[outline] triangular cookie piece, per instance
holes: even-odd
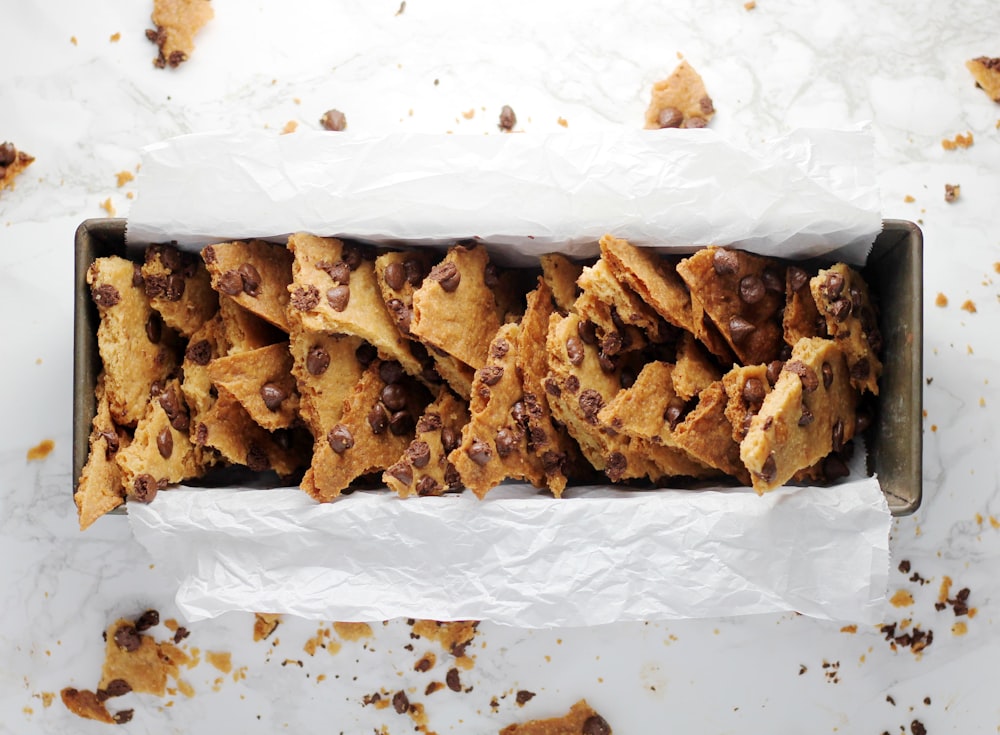
[[[440,495],[449,490],[456,490],[462,487],[461,477],[447,456],[460,445],[462,429],[470,419],[467,404],[445,389],[427,408],[416,424],[416,435],[399,460],[386,469],[382,476],[383,482],[402,497],[436,495]]]
[[[974,77],[978,86],[995,102],[1000,102],[1000,58],[993,58],[982,56],[965,62],[967,67]]]
[[[74,498],[78,511],[80,529],[85,530],[101,516],[109,512],[124,502],[124,491],[121,472],[115,461],[115,454],[122,448],[127,447],[131,439],[128,433],[120,430],[113,423],[104,387],[104,377],[102,373],[98,378],[96,389],[97,409],[92,424],[89,455],[80,477]]]
[[[293,361],[288,342],[282,342],[267,347],[218,358],[208,364],[209,377],[215,385],[224,388],[238,400],[256,422],[269,431],[291,427],[298,417],[299,396],[295,380],[291,372]]]
[[[707,92],[701,77],[686,61],[682,61],[667,79],[654,83],[650,104],[645,113],[646,129],[680,128],[704,128],[714,115],[715,111],[712,101]]]
[[[241,306],[284,331],[288,332],[287,309],[289,298],[288,286],[292,280],[292,256],[284,246],[259,240],[251,240],[215,244],[207,246],[202,250],[202,257],[211,276],[212,287],[221,294],[231,297]]]

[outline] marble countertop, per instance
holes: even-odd
[[[1000,581],[1000,344],[995,337],[1000,309],[1000,107],[975,87],[964,60],[1000,54],[1000,15],[993,0],[930,4],[899,0],[830,3],[717,0],[695,3],[446,2],[442,0],[270,3],[214,0],[215,18],[197,37],[193,58],[176,70],[154,69],[147,1],[8,3],[0,55],[0,136],[37,157],[14,189],[0,193],[0,298],[4,343],[0,479],[0,733],[105,732],[109,726],[76,718],[57,695],[63,687],[95,688],[103,655],[102,630],[115,619],[155,607],[163,619],[177,616],[171,584],[132,536],[124,517],[107,518],[80,534],[71,494],[73,233],[83,219],[128,214],[136,184],[118,184],[117,173],[136,170],[142,146],[174,135],[223,128],[316,129],[325,109],[343,110],[351,131],[495,133],[500,106],[510,104],[524,132],[641,127],[651,85],[671,72],[680,53],[701,73],[718,110],[711,127],[732,138],[766,139],[797,126],[844,127],[871,120],[885,217],[917,221],[925,238],[923,505],[916,514],[893,522],[893,563],[884,622],[901,634],[934,631],[924,650],[889,641],[880,627],[825,622],[791,614],[533,631],[482,624],[469,650],[475,665],[459,671],[463,692],[425,690],[454,666],[452,655],[426,639],[412,639],[406,620],[375,623],[372,637],[353,641],[333,631],[324,650],[304,651],[320,624],[286,619],[269,641],[252,642],[253,615],[240,613],[190,625],[185,647],[202,651],[202,662],[182,672],[194,695],[125,695],[112,709],[135,709],[129,732],[410,732],[416,723],[390,706],[363,705],[366,694],[403,691],[426,707],[428,733],[490,733],[511,722],[555,715],[584,697],[621,733],[850,732],[999,732]],[[953,597],[966,587],[968,612],[935,605],[947,576]],[[233,671],[225,674],[208,661],[206,651],[230,652]],[[945,151],[940,141],[971,132],[973,146]],[[430,672],[413,669],[426,650],[438,656]],[[45,439],[55,446],[43,459],[27,457]],[[945,183],[962,186],[958,201],[945,202]],[[522,705],[515,700],[521,689],[536,695]]]

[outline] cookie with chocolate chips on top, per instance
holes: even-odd
[[[552,718],[534,720],[509,725],[500,730],[500,735],[613,735],[613,731],[609,723],[588,704],[586,700],[582,699],[571,706],[570,711],[561,716]]]
[[[722,381],[716,381],[703,390],[698,396],[697,403],[672,432],[672,441],[701,463],[717,469],[745,484],[749,484],[750,478],[740,458],[740,446],[733,438],[733,427],[726,415],[728,400]]]
[[[291,372],[293,361],[288,342],[282,342],[255,350],[242,352],[212,360],[208,365],[208,373],[212,383],[225,389],[235,397],[257,423],[269,431],[292,427],[298,417],[299,396],[295,380]]]
[[[151,305],[161,316],[165,324],[187,338],[193,334],[218,311],[219,301],[217,292],[212,288],[211,279],[205,265],[197,255],[179,250],[171,244],[160,244],[147,247],[141,271],[145,290]]]
[[[292,370],[299,396],[299,414],[315,437],[321,437],[324,426],[329,427],[338,421],[343,412],[345,401],[350,397],[364,370],[376,357],[376,349],[357,336],[342,335],[331,335],[315,332],[307,332],[296,326],[293,318],[293,327],[290,336],[290,354],[293,360]]]
[[[250,240],[214,244],[206,246],[201,253],[211,278],[212,287],[221,294],[229,297],[244,308],[285,332],[289,329],[287,314],[289,299],[288,287],[292,280],[292,254],[282,245],[259,240]]]
[[[701,77],[686,61],[682,61],[668,78],[655,83],[652,88],[651,101],[645,113],[645,128],[650,129],[683,128],[704,128],[715,114],[715,108]]]
[[[0,192],[8,188],[14,188],[15,178],[19,175],[34,161],[34,157],[16,148],[13,143],[6,141],[0,145]]]

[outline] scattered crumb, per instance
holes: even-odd
[[[951,631],[953,635],[960,636],[967,634],[967,624],[963,621],[958,621],[951,626]]]
[[[932,433],[936,433],[938,428],[936,424],[932,424],[930,428],[931,428]]]
[[[131,172],[127,171],[121,171],[116,174],[117,180],[117,185],[119,188],[125,185],[125,184],[134,180],[134,176]]]
[[[207,651],[205,654],[205,660],[210,664],[221,672],[227,674],[232,671],[231,654],[228,652],[217,652]]]
[[[974,354],[974,351],[971,345],[967,345],[967,354],[971,355]]]
[[[844,626],[840,629],[840,632],[854,634],[857,632],[857,624],[852,624]]]
[[[466,120],[470,120],[474,118],[475,114],[475,108],[471,108],[467,111],[462,112],[462,117],[466,119]]]
[[[800,668],[798,674],[800,676],[805,674],[808,670],[806,666],[800,664]]]
[[[744,8],[746,11],[750,11],[756,8],[756,4],[755,0],[750,0],[744,3]]]
[[[115,43],[119,41],[121,37],[121,36],[120,32],[115,32],[115,33],[111,35],[109,40],[111,43]]]
[[[899,590],[890,598],[890,602],[896,607],[907,607],[913,605],[914,601],[911,593],[905,590]]]
[[[194,48],[194,37],[205,24],[214,17],[214,12],[210,0],[187,0],[180,2],[173,0],[154,0],[151,18],[155,28],[145,30],[146,38],[158,47],[158,55],[153,62],[155,68],[176,68],[188,59]]]
[[[976,306],[974,302],[970,300],[966,300],[960,308],[970,313],[977,313]]]
[[[110,197],[99,204],[106,212],[109,217],[114,217],[116,214],[116,210],[114,206]]]
[[[961,189],[960,185],[945,184],[945,195],[944,197],[946,202],[951,203],[955,202],[960,197]]]
[[[370,637],[374,634],[369,624],[365,623],[335,622],[333,625],[335,631],[343,640],[354,641]]]
[[[946,307],[948,304],[948,299],[943,293],[939,292],[936,297],[935,301],[935,305],[939,307]]]
[[[293,103],[297,105],[300,105],[301,103],[301,99],[298,97],[294,97],[293,99]]]
[[[916,200],[915,199],[914,197],[910,195],[906,195],[904,198],[904,202],[907,203],[912,203]]]
[[[289,120],[284,126],[281,132],[282,135],[296,132],[298,126],[298,122],[293,120]]]
[[[53,440],[49,439],[45,439],[35,446],[29,449],[27,453],[27,460],[30,461],[41,460],[47,457],[52,451],[55,445]]]
[[[271,635],[281,622],[281,617],[279,614],[259,613],[255,613],[255,618],[253,632],[254,641],[259,641],[267,638]]]
[[[397,17],[403,14],[406,8],[406,0],[402,0],[400,4],[399,9],[396,11],[395,16]]]
[[[557,123],[561,126],[565,128],[569,127],[568,126],[568,121],[561,117],[557,117]]]
[[[134,199],[135,193],[131,191],[130,191],[126,193],[126,198],[130,200]]]
[[[347,125],[346,117],[344,113],[336,109],[330,109],[324,113],[319,122],[322,127],[327,130],[337,132],[345,131]]]
[[[953,140],[943,139],[941,142],[942,147],[946,150],[954,150],[960,147],[963,148],[968,148],[973,145],[974,140],[971,132],[967,131],[966,134],[957,134]]]
[[[78,45],[78,41],[76,36],[74,35],[75,36],[71,36],[70,41],[72,45],[76,46]]]

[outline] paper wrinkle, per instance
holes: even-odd
[[[791,611],[825,619],[875,624],[881,618],[889,569],[889,511],[876,480],[868,479],[826,488],[784,488],[761,497],[744,489],[631,492],[596,487],[576,490],[572,499],[555,500],[523,485],[504,486],[482,502],[470,494],[404,500],[382,492],[357,492],[330,504],[316,504],[296,487],[268,490],[179,488],[161,493],[154,504],[131,506],[128,517],[137,538],[178,585],[177,604],[189,621],[213,617],[232,610],[281,612],[318,620],[370,621],[401,617],[486,620],[529,628],[592,625],[623,621],[725,616]]]
[[[529,628],[793,611],[823,619],[879,623],[886,603],[891,515],[875,478],[865,478],[826,488],[784,488],[758,498],[750,489],[627,491],[606,487],[572,488],[558,501],[527,486],[503,485],[481,502],[471,495],[402,499],[385,492],[358,492],[322,506],[298,489],[171,489],[150,505],[130,504],[129,519],[136,537],[178,584],[177,606],[192,621],[235,610],[286,613],[319,620],[370,621],[401,617],[487,620]],[[754,148],[729,143],[711,130],[692,130],[477,136],[402,134],[379,137],[304,131],[282,136],[260,131],[203,133],[175,138],[145,149],[127,231],[130,246],[174,240],[189,250],[227,239],[266,237],[277,240],[297,231],[405,244],[449,244],[460,238],[480,237],[501,262],[537,265],[537,255],[557,251],[575,258],[596,255],[598,238],[609,232],[641,246],[681,252],[709,244],[729,244],[783,257],[808,257],[838,250],[835,257],[862,264],[881,225],[871,134],[858,130],[798,130]]]
[[[264,131],[219,132],[185,135],[147,147],[143,152],[136,199],[131,209],[127,238],[132,246],[174,240],[191,250],[221,240],[257,237],[281,239],[296,231],[350,237],[382,243],[445,244],[474,237],[488,244],[503,262],[532,265],[537,256],[556,250],[576,258],[596,255],[598,239],[608,232],[642,246],[684,251],[714,243],[792,258],[810,257],[843,248],[840,258],[862,264],[881,225],[872,138],[865,128],[851,130],[800,129],[751,149],[726,140],[711,130],[625,131],[478,136],[403,133],[377,137],[309,130],[281,136]]]

